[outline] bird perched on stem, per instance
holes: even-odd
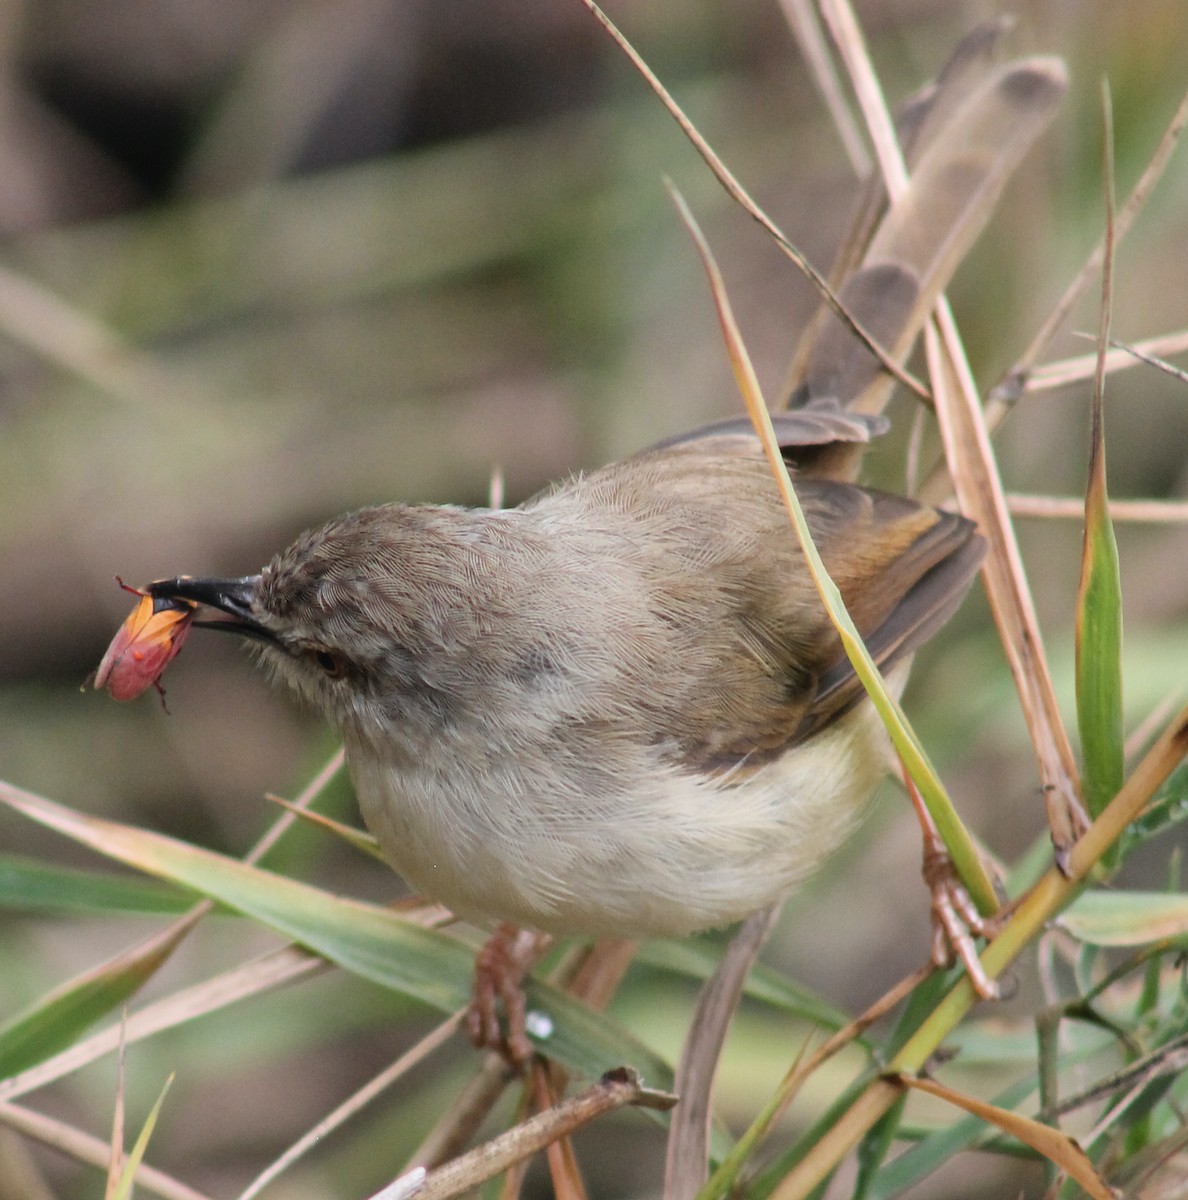
[[[826,615],[754,434],[737,420],[701,430],[559,484],[508,511],[393,503],[352,513],[302,535],[258,573],[228,580],[182,576],[146,587],[171,630],[199,605],[220,611],[218,620],[195,621],[247,638],[267,670],[339,727],[362,813],[389,861],[414,886],[478,924],[505,923],[551,934],[609,936],[679,935],[736,921],[786,894],[847,836],[875,788],[889,754],[886,735]],[[1024,60],[986,73],[983,47],[974,45],[910,113],[906,128],[914,182],[842,271],[837,290],[850,322],[828,313],[815,322],[786,406],[774,419],[815,544],[875,660],[898,692],[914,651],[955,611],[977,570],[985,544],[965,518],[852,483],[862,445],[882,428],[888,376],[854,324],[899,362],[1022,155],[1046,123],[1063,89],[1063,71],[1053,59]],[[489,986],[481,989],[488,1011],[473,1023],[481,1038],[493,1038]],[[514,1058],[531,1051],[522,1028],[512,1028],[507,1045]]]

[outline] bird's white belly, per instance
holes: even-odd
[[[847,836],[877,785],[888,752],[885,732],[871,705],[866,702],[795,750],[734,781],[656,766],[643,794],[563,796],[543,776],[473,772],[456,763],[448,773],[385,765],[374,752],[354,753],[348,738],[348,760],[364,819],[390,862],[413,887],[480,925],[502,920],[560,935],[617,936],[678,936],[732,922],[783,896],[818,866]]]

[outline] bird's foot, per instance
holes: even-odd
[[[1000,999],[1001,987],[986,973],[978,955],[974,938],[991,936],[996,919],[983,917],[956,872],[951,857],[935,830],[926,826],[924,832],[922,874],[931,897],[932,946],[931,959],[940,968],[950,967],[956,959],[962,963],[978,996],[983,999]]]
[[[502,922],[481,949],[476,958],[472,1000],[466,1015],[466,1031],[476,1047],[495,1050],[503,1055],[513,1067],[521,1068],[532,1058],[534,1048],[526,1033],[526,1000],[522,985],[525,977],[552,941],[548,936]],[[503,1023],[500,1019],[500,1001],[502,1005]]]

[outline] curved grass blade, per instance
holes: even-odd
[[[954,1159],[958,1153],[977,1147],[989,1134],[986,1123],[978,1117],[970,1115],[927,1135],[883,1166],[877,1178],[871,1181],[865,1200],[894,1200]],[[1035,1079],[1026,1079],[1015,1083],[995,1098],[995,1103],[1002,1108],[1015,1109],[1036,1092]]]
[[[0,1078],[7,1078],[51,1057],[77,1041],[84,1031],[125,1003],[162,965],[191,928],[192,922],[175,922],[161,935],[135,947],[55,990],[34,1005],[0,1026]]]
[[[896,1078],[898,1083],[942,1099],[991,1124],[1037,1151],[1076,1181],[1093,1200],[1115,1200],[1115,1194],[1098,1175],[1087,1155],[1073,1139],[1048,1125],[959,1092],[926,1078],[901,1075]]]

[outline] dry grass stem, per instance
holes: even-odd
[[[478,1068],[409,1159],[408,1170],[418,1167],[435,1168],[453,1159],[465,1149],[515,1076],[508,1064],[500,1055],[490,1053],[483,1056]]]
[[[811,0],[778,0],[793,32],[817,89],[824,103],[856,177],[865,178],[871,170],[871,158],[847,100],[823,34],[820,22]]]
[[[1039,357],[1063,324],[1093,278],[1101,268],[1106,248],[1105,236],[1094,248],[1028,346],[1005,377],[992,391],[986,407],[986,424],[993,430],[1017,399]],[[1113,237],[1116,245],[1122,241],[1157,185],[1170,161],[1188,117],[1188,93],[1185,93],[1141,176],[1115,215]]]
[[[581,947],[571,960],[563,962],[551,977],[551,981],[595,1009],[602,1009],[611,1000],[638,950],[638,941],[625,939],[604,939],[588,947]]]
[[[1142,350],[1137,345],[1111,339],[1110,346],[1122,350],[1145,364],[1153,367],[1181,383],[1188,383],[1188,371],[1178,368],[1153,353]]]
[[[949,311],[942,305],[940,323],[945,337],[926,329],[926,346],[937,399],[938,420],[960,508],[975,520],[992,547],[982,570],[991,607],[1014,679],[1037,758],[1054,846],[1062,860],[1086,822],[1080,800],[1078,772],[1059,708],[1020,551],[1009,516],[1000,477],[976,389]]]
[[[988,438],[980,423],[980,405],[952,315],[942,297],[937,305],[948,363],[941,363],[931,327],[925,329],[933,387],[948,462],[962,511],[973,518],[992,545],[984,570],[990,601],[1033,735],[1058,853],[1067,849],[1083,826],[1073,754],[1059,713],[1022,561],[1010,524]],[[867,121],[891,203],[907,191],[908,177],[891,118],[852,11],[845,0],[828,0],[824,7]]]
[[[507,1086],[518,1078],[501,1055],[492,1053],[484,1055],[478,1069],[409,1160],[409,1166],[438,1167],[463,1151],[497,1103]],[[593,1008],[602,1008],[612,997],[634,957],[638,943],[627,940],[606,940],[570,953],[550,975],[550,982],[567,990]],[[562,1077],[559,1068],[555,1068],[558,1088]]]
[[[153,1002],[128,1016],[124,1022],[84,1038],[60,1053],[19,1074],[0,1082],[0,1102],[10,1100],[63,1078],[116,1051],[119,1045],[122,1029],[129,1045],[211,1013],[240,1000],[263,994],[301,978],[330,969],[329,963],[294,945],[267,954],[224,973]]]
[[[696,128],[663,85],[618,29],[592,0],[581,0],[622,50],[665,106],[729,195],[769,234],[780,249],[811,283],[828,306],[855,334],[893,377],[920,397],[927,398],[927,389],[908,372],[870,335],[844,306],[827,280],[805,257],[748,194]]]
[[[108,1141],[98,1138],[64,1122],[15,1104],[0,1101],[0,1123],[79,1162],[89,1164],[103,1171],[107,1170],[111,1157],[111,1147]],[[192,1188],[161,1171],[141,1164],[135,1172],[135,1182],[141,1189],[165,1200],[213,1200],[213,1198]]]
[[[1170,694],[1158,702],[1154,707],[1139,723],[1127,738],[1124,750],[1127,760],[1133,758],[1149,745],[1152,741],[1167,724],[1172,714],[1183,702],[1183,693]]]
[[[500,1174],[510,1166],[527,1158],[600,1116],[627,1105],[639,1105],[664,1111],[676,1104],[676,1096],[644,1088],[634,1072],[622,1069],[610,1073],[590,1088],[521,1123],[488,1143],[455,1159],[429,1174],[416,1193],[418,1200],[449,1200]]]
[[[857,18],[847,0],[822,0],[822,11],[837,45],[872,141],[887,194],[893,205],[908,189],[908,172],[881,85],[870,60]]]
[[[115,1026],[83,1039],[54,1057],[0,1083],[0,1100],[11,1099],[59,1079],[120,1048],[122,1037],[130,1044],[250,996],[261,994],[301,976],[323,970],[327,964],[298,948],[288,947],[154,1003]],[[174,945],[215,907],[210,900],[201,900],[167,927],[124,955],[147,952],[156,944]],[[312,803],[340,770],[344,760],[341,748],[332,755],[292,804],[302,810]],[[284,812],[273,822],[244,858],[247,863],[257,863],[298,818],[294,812]]]
[[[110,1198],[117,1188],[126,1158],[125,1150],[126,1048],[124,1034],[127,1016],[126,1009],[121,1015],[119,1044],[117,1054],[117,1071],[114,1097],[109,1159],[107,1173],[105,1196]]]
[[[571,1137],[566,1133],[550,1141],[545,1148],[554,1200],[587,1200],[586,1188],[582,1179]],[[543,1113],[552,1109],[558,1104],[565,1089],[563,1073],[554,1071],[551,1065],[537,1058],[530,1065],[530,1087],[536,1110]]]
[[[691,1200],[706,1181],[709,1171],[709,1139],[712,1114],[711,1099],[712,1087],[729,1027],[737,1008],[747,976],[754,965],[777,920],[781,907],[778,903],[749,916],[731,940],[715,973],[701,990],[685,1036],[677,1068],[675,1090],[682,1100],[670,1125],[665,1165],[665,1200]]]
[[[323,1139],[349,1120],[451,1038],[460,1026],[464,1014],[456,1013],[440,1024],[391,1064],[327,1115],[293,1143],[240,1193],[238,1200],[251,1200]]]
[[[291,808],[295,810],[305,809],[315,802],[322,792],[342,769],[345,762],[345,751],[340,747],[315,774],[301,792],[291,803]],[[251,864],[258,863],[300,817],[296,811],[289,811],[277,817],[244,857],[245,862]]]
[[[1188,352],[1188,331],[1182,330],[1126,345],[1115,342],[1106,355],[1106,371],[1111,374],[1138,366],[1142,363],[1164,367],[1161,358]],[[1091,379],[1096,369],[1097,352],[1036,366],[1028,378],[1025,390],[1029,393],[1056,390]]]
[[[144,420],[185,425],[187,405],[204,402],[200,388],[164,368],[153,356],[128,344],[98,318],[73,306],[47,288],[5,266],[0,266],[0,330],[50,365],[64,371],[117,402],[135,407]]]
[[[1116,522],[1149,523],[1177,523],[1188,521],[1188,501],[1142,500],[1125,500],[1111,499],[1109,506],[1110,519]],[[1019,517],[1037,518],[1084,519],[1084,500],[1079,497],[1061,497],[1014,493],[1007,493],[1006,498],[1007,506],[1012,515]]]

